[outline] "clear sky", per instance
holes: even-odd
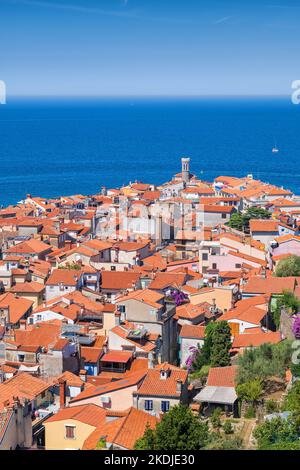
[[[292,81],[300,78],[300,0],[103,0],[0,0],[0,79],[6,82],[8,95],[100,95],[259,95],[290,94]]]

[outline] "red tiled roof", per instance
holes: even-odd
[[[263,333],[265,332],[250,334],[252,333],[241,334],[236,336],[233,341],[232,345],[232,349],[242,348],[251,347],[249,346],[257,347],[265,343],[278,344],[281,340],[281,335],[279,331],[274,332],[269,332]]]
[[[133,272],[115,271],[102,271],[101,276],[101,289],[113,289],[118,290],[132,288],[134,284],[138,281],[141,275],[138,273]]]
[[[120,242],[116,243],[113,248],[117,248],[121,251],[131,252],[140,250],[144,248],[149,244],[148,240],[147,242],[140,242],[142,243],[136,242]]]
[[[238,366],[227,366],[225,367],[214,367],[210,368],[207,380],[207,386],[220,387],[235,387],[235,378],[238,370]]]
[[[138,384],[142,381],[145,376],[147,371],[145,370],[140,370],[127,375],[126,378],[107,383],[99,386],[95,386],[87,389],[82,392],[70,401],[73,403],[77,401],[84,400],[88,398],[91,398],[95,396],[105,395],[120,389],[128,388]]]
[[[94,431],[85,442],[83,449],[86,450],[92,450],[96,448],[97,443],[101,437],[106,436],[106,441],[112,443],[118,446],[130,450],[134,448],[135,443],[139,438],[143,436],[148,425],[152,430],[159,421],[156,417],[152,416],[145,412],[132,407],[127,413],[126,416],[110,422]]]
[[[138,395],[179,397],[180,393],[176,391],[177,387],[177,381],[181,380],[183,384],[187,381],[188,371],[177,368],[170,368],[169,375],[165,380],[160,377],[160,369],[149,369],[144,380],[137,393]]]
[[[163,305],[158,302],[165,296],[153,290],[148,289],[144,289],[142,290],[137,290],[130,292],[125,296],[119,297],[116,302],[117,303],[123,302],[128,300],[132,300],[132,299],[148,304],[154,308],[160,309]]]
[[[101,362],[108,362],[127,363],[132,357],[132,352],[127,351],[123,351],[111,350],[110,351],[103,355],[102,359],[101,357]]]
[[[130,328],[128,328],[128,329],[123,326],[116,326],[110,330],[113,333],[119,336],[139,348],[146,351],[147,352],[151,351],[156,348],[156,347],[157,346],[147,339],[149,337],[143,338],[141,341],[140,339],[134,340],[131,337],[130,339],[127,337],[129,333]]]
[[[34,399],[51,386],[39,378],[35,377],[28,373],[24,372],[23,373],[19,373],[11,378],[0,384],[0,410],[3,406],[3,402],[13,399],[13,397],[17,397],[21,399],[28,398],[26,399],[32,400]]]
[[[11,287],[10,292],[15,293],[20,293],[20,295],[23,293],[40,293],[46,288],[43,284],[33,281],[29,282],[20,282]]]
[[[205,326],[195,325],[183,325],[181,328],[179,336],[183,338],[191,338],[204,339],[205,335]]]
[[[148,285],[149,289],[154,289],[161,290],[171,286],[173,287],[182,286],[185,282],[186,278],[186,274],[182,273],[160,272],[155,275],[155,276],[154,280]]]
[[[106,413],[103,408],[94,404],[87,404],[83,405],[74,406],[62,409],[52,416],[45,421],[44,424],[60,421],[69,420],[71,419],[77,421],[87,424],[91,426],[97,427],[102,420],[105,420]]]
[[[258,219],[251,219],[249,223],[251,232],[278,232],[278,222],[273,220],[269,220],[263,219],[262,220]]]
[[[103,349],[102,348],[88,347],[83,347],[82,345],[80,349],[81,353],[81,357],[85,359],[83,360],[87,363],[96,363],[99,359],[103,351]]]
[[[296,282],[294,277],[269,277],[265,279],[260,277],[250,277],[247,283],[243,288],[243,293],[264,294],[281,294],[284,290],[288,290],[292,292],[294,291]]]
[[[61,283],[65,285],[76,286],[81,274],[79,270],[65,269],[54,269],[46,283],[46,285],[57,285]]]
[[[17,323],[29,310],[33,306],[33,301],[20,297],[21,298],[15,297],[13,293],[6,293],[0,296],[0,309],[9,308],[9,322],[13,324]]]

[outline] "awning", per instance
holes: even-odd
[[[39,366],[26,366],[22,364],[19,368],[19,371],[28,372],[38,372],[39,370]]]
[[[201,403],[204,402],[209,403],[224,404],[228,404],[232,405],[237,400],[237,396],[234,387],[224,387],[206,386],[195,396],[194,400]]]

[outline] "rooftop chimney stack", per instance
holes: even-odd
[[[82,381],[85,382],[87,381],[87,371],[83,369],[81,369],[79,373],[79,376]]]
[[[182,392],[182,390],[183,384],[181,380],[177,380],[176,383],[176,392],[181,394]]]
[[[66,382],[64,379],[60,379],[59,382],[59,390],[60,404],[60,408],[64,408],[66,403]]]

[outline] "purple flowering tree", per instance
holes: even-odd
[[[300,339],[300,312],[298,312],[294,317],[294,321],[292,327],[292,331],[296,339]]]
[[[187,368],[188,373],[190,373],[193,364],[196,358],[199,353],[200,352],[198,348],[194,346],[190,346],[189,349],[189,353],[190,353],[187,359],[185,364]]]
[[[175,301],[177,307],[181,305],[187,300],[188,300],[188,296],[184,293],[178,290],[173,290],[171,294],[173,300]]]

